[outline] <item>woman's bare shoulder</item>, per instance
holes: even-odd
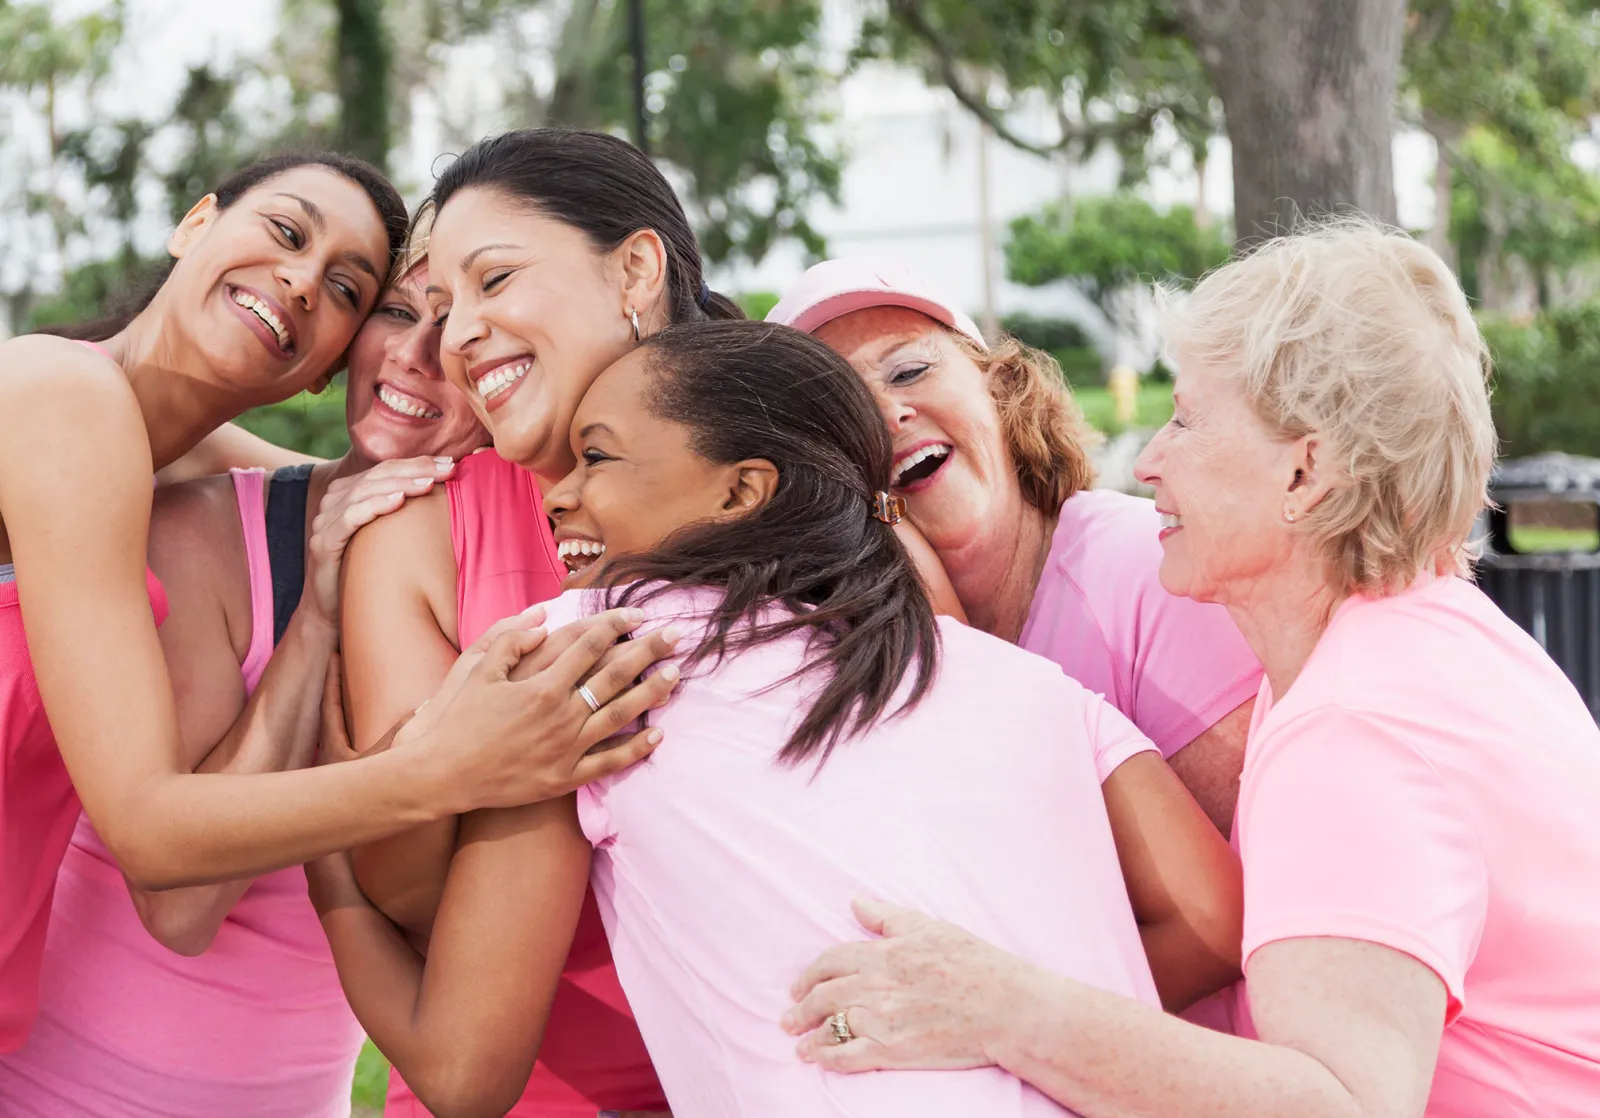
[[[66,439],[89,450],[117,450],[121,440],[131,437],[148,453],[143,417],[132,389],[120,367],[103,353],[70,340],[44,335],[25,335],[0,343],[0,429],[8,428],[31,442],[41,438]],[[109,447],[102,440],[114,440]]]
[[[457,567],[451,533],[449,501],[443,486],[436,486],[432,493],[408,499],[403,507],[380,517],[358,530],[348,547],[343,594],[390,596],[397,593],[414,593],[424,597],[443,628],[447,620],[452,626],[445,631],[454,632]]]

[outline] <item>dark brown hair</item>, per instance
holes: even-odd
[[[676,193],[650,159],[627,142],[605,133],[559,128],[534,128],[512,131],[480,141],[447,167],[437,180],[431,198],[436,214],[457,191],[473,187],[495,189],[530,206],[533,210],[584,232],[598,252],[609,252],[637,231],[651,229],[662,239],[667,255],[667,310],[670,323],[744,318],[743,312],[730,299],[706,288],[698,243]]]
[[[799,674],[824,673],[828,679],[778,756],[787,763],[826,758],[843,737],[862,732],[886,714],[908,671],[916,674],[899,714],[921,701],[935,677],[940,645],[934,614],[920,577],[892,527],[870,515],[874,493],[889,489],[892,453],[889,435],[868,389],[838,353],[808,335],[774,323],[718,322],[669,327],[642,343],[652,378],[646,403],[652,415],[687,428],[694,453],[718,464],[765,458],[779,471],[776,490],[760,509],[732,521],[691,525],[675,533],[649,554],[616,559],[608,569],[613,604],[638,604],[674,588],[705,586],[723,591],[705,639],[687,658],[687,666],[801,631],[809,631],[810,651]],[[777,618],[761,615],[774,602],[786,607]]]
[[[405,203],[385,175],[375,167],[355,157],[333,152],[301,152],[281,154],[255,162],[237,171],[211,192],[216,197],[219,210],[226,210],[245,194],[279,175],[300,167],[315,166],[327,168],[361,187],[372,202],[383,223],[388,241],[390,267],[405,244],[408,222]],[[88,341],[102,341],[124,330],[135,316],[148,306],[172,272],[175,261],[169,258],[155,281],[137,294],[115,306],[103,317],[83,323],[45,327],[35,332]]]

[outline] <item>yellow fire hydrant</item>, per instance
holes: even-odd
[[[1108,377],[1108,389],[1113,403],[1116,422],[1119,428],[1126,428],[1133,425],[1137,417],[1137,407],[1139,384],[1139,378],[1137,372],[1129,366],[1122,364],[1114,367]]]

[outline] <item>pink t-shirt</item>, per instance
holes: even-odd
[[[836,1075],[800,1062],[777,1021],[790,1004],[787,988],[817,954],[838,942],[866,938],[850,914],[852,894],[874,895],[958,923],[986,940],[1056,972],[1156,1005],[1157,998],[1129,905],[1100,790],[1100,775],[1150,745],[1125,718],[1041,659],[958,623],[941,620],[944,654],[938,682],[918,707],[838,746],[826,764],[783,768],[775,759],[816,683],[780,682],[800,665],[805,641],[798,634],[695,669],[651,721],[665,729],[666,740],[650,760],[579,791],[580,820],[596,851],[593,882],[619,974],[675,1113],[703,1118],[899,1115],[958,1118],[1059,1115],[1060,1106],[998,1069]],[[649,605],[646,628],[703,609],[711,592],[676,593]],[[552,627],[595,608],[595,596],[572,591],[549,604]]]
[[[1450,1003],[1426,1118],[1580,1118],[1600,1111],[1600,729],[1569,681],[1535,642],[1465,580],[1440,577],[1389,599],[1352,598],[1341,605],[1297,680],[1278,702],[1263,682],[1243,772],[1237,832],[1245,874],[1244,956],[1282,938],[1330,936],[1374,942],[1408,954],[1433,969],[1447,988]],[[1247,982],[1241,1024],[1248,1030]]]
[[[1122,711],[1168,758],[1255,694],[1261,679],[1261,667],[1223,607],[1171,595],[1160,584],[1159,515],[1151,501],[1108,490],[1085,490],[1063,503],[1054,537],[1018,644],[1057,663],[1066,673]]]

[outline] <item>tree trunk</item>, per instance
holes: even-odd
[[[1397,221],[1391,145],[1406,0],[1180,0],[1180,9],[1191,38],[1223,104],[1232,152],[1236,235],[1241,245],[1290,229],[1299,217],[1356,210],[1391,223]]]
[[[384,169],[391,144],[390,110],[391,48],[384,25],[382,0],[336,0],[337,22],[335,53],[335,83],[341,103],[339,142],[343,151],[360,157]]]

